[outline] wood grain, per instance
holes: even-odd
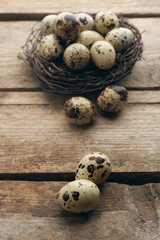
[[[20,104],[26,105],[30,105],[37,104],[35,105],[48,104],[58,104],[58,102],[65,102],[66,99],[70,98],[70,95],[63,95],[51,93],[41,92],[0,92],[0,105]],[[158,91],[129,91],[128,98],[128,103],[152,103],[150,104],[160,103],[160,91],[156,90]],[[95,102],[96,100],[96,99],[93,94],[89,94],[89,98],[94,99]]]
[[[97,119],[93,124],[86,126],[76,126],[70,125],[64,117],[63,108],[64,101],[60,98],[58,102],[56,98],[51,105],[7,105],[0,105],[0,112],[0,173],[41,173],[74,172],[77,164],[84,155],[90,152],[97,151],[101,151],[108,155],[112,162],[112,168],[113,172],[160,172],[160,166],[159,155],[160,153],[160,126],[159,122],[160,116],[160,109],[159,104],[130,104],[118,115],[104,115],[99,113]]]
[[[149,184],[142,186],[131,186],[113,183],[105,183],[101,189],[101,200],[95,209],[89,213],[85,214],[74,214],[66,212],[56,205],[54,200],[56,194],[65,183],[66,182],[20,182],[0,181],[0,209],[1,213],[0,218],[0,237],[4,240],[18,240],[22,239],[47,240],[57,239],[62,240],[75,239],[73,240],[87,239],[85,240],[91,239],[95,240],[100,239],[104,240],[107,238],[111,240],[119,240],[123,239],[128,240],[141,240],[145,239],[150,240],[158,240],[160,236],[160,227],[159,223],[160,215],[160,184]]]
[[[140,2],[137,0],[124,0],[120,2],[119,1],[119,0],[108,1],[102,0],[101,1],[95,0],[90,0],[86,1],[84,0],[78,1],[70,0],[66,2],[65,0],[61,0],[57,1],[48,0],[44,2],[43,0],[35,1],[37,0],[28,0],[27,2],[23,0],[11,1],[13,0],[1,0],[0,11],[1,14],[13,13],[18,15],[19,13],[22,14],[29,14],[30,18],[31,18],[37,14],[41,14],[56,13],[64,11],[69,11],[76,12],[78,11],[93,12],[93,13],[103,9],[109,9],[117,13],[123,13],[123,14],[140,16],[147,15],[156,15],[156,16],[160,14],[160,4],[159,0],[144,0]]]
[[[36,22],[30,21],[26,21],[22,22],[0,22],[0,26],[2,34],[0,36],[1,45],[0,66],[1,71],[0,78],[0,90],[6,89],[15,90],[13,89],[22,90],[29,89],[34,90],[41,87],[39,83],[34,77],[31,68],[23,62],[17,59],[17,55],[20,50],[20,47],[24,44],[32,26]],[[121,83],[127,87],[133,89],[156,88],[160,88],[160,40],[159,42],[160,34],[160,18],[149,18],[143,19],[131,19],[130,21],[134,23],[140,30],[141,32],[145,31],[143,34],[144,47],[145,49],[143,56],[144,60],[137,62],[131,75],[124,79]]]

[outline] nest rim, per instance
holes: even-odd
[[[125,77],[131,73],[134,66],[137,61],[142,59],[143,47],[142,36],[138,28],[128,21],[128,19],[121,16],[117,15],[120,23],[120,27],[124,27],[130,29],[134,33],[135,37],[133,44],[126,50],[118,54],[114,65],[111,69],[107,70],[103,70],[96,68],[91,61],[85,70],[75,72],[70,70],[65,64],[62,60],[62,57],[56,61],[47,61],[40,57],[38,50],[38,46],[43,36],[40,30],[39,23],[34,25],[33,26],[24,46],[22,48],[22,53],[18,55],[19,58],[24,60],[25,62],[29,62],[34,74],[38,80],[42,83],[42,87],[44,91],[65,94],[69,94],[80,95],[94,92],[102,90],[106,87],[117,82]],[[94,18],[95,14],[89,14]]]

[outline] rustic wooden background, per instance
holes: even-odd
[[[0,38],[0,240],[69,240],[90,239],[95,240],[99,239],[104,240],[160,240],[160,124],[160,0],[131,0],[114,1],[83,0],[79,1],[67,0],[27,0],[0,0],[0,27],[1,31]],[[144,49],[143,60],[137,63],[131,75],[119,83],[126,86],[129,92],[129,104],[121,114],[114,118],[100,114],[92,125],[82,127],[72,126],[65,120],[63,112],[63,105],[68,96],[44,93],[41,88],[40,83],[35,79],[29,66],[17,59],[17,54],[24,43],[33,24],[49,13],[57,13],[62,11],[85,12],[94,13],[102,9],[109,9],[117,13],[122,13],[143,32]],[[100,203],[94,211],[84,215],[76,215],[62,211],[54,202],[55,195],[66,182],[74,179],[74,170],[79,160],[90,151],[101,151],[108,155],[112,162],[112,172],[111,176],[101,189],[102,195]]]

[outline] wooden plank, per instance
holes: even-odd
[[[102,1],[94,0],[90,0],[86,1],[84,0],[78,1],[70,0],[66,2],[65,0],[61,0],[57,1],[48,0],[44,2],[43,0],[35,1],[37,0],[28,0],[27,2],[23,0],[11,1],[13,0],[1,0],[0,11],[1,14],[13,13],[17,14],[21,13],[22,14],[28,13],[32,15],[45,13],[44,14],[52,13],[56,13],[64,11],[70,11],[75,12],[79,11],[92,12],[94,13],[102,9],[109,9],[117,13],[129,14],[138,16],[139,15],[155,15],[160,14],[160,4],[159,0],[151,0],[153,1],[143,0],[141,3],[137,0],[128,1],[130,0],[124,0],[120,2],[117,0],[110,1],[100,0]]]
[[[76,126],[70,125],[64,117],[63,108],[64,101],[60,98],[60,102],[56,102],[51,105],[7,105],[0,105],[0,173],[54,173],[73,172],[80,159],[87,153],[95,151],[101,151],[108,155],[112,162],[112,170],[117,173],[126,172],[160,172],[160,167],[159,155],[160,153],[160,126],[159,122],[160,116],[160,109],[159,104],[130,104],[118,115],[113,116],[99,113],[97,119],[93,124],[86,126]]]
[[[56,104],[60,101],[61,103],[66,102],[64,101],[71,97],[70,96],[43,92],[0,92],[0,105],[20,104],[24,104],[24,105],[28,104],[32,105],[33,104],[39,105],[44,104]],[[128,94],[128,103],[160,103],[160,91],[156,90],[158,91],[129,91]],[[92,94],[88,96],[94,99],[94,101],[96,101],[96,97]]]
[[[24,240],[29,239],[40,240],[45,239],[49,240],[56,239],[63,240],[72,239],[76,240],[85,239],[91,239],[95,240],[100,239],[121,240],[119,239],[132,240],[158,240],[160,236],[160,227],[159,223],[160,215],[160,184],[149,184],[141,186],[132,186],[113,183],[105,183],[101,189],[101,200],[95,209],[89,213],[85,214],[74,214],[66,212],[57,206],[54,200],[56,194],[65,183],[66,182],[18,182],[0,181],[0,209],[1,213],[0,218],[0,237],[4,240],[19,240],[23,238]]]
[[[23,64],[25,63],[17,59],[17,55],[20,50],[20,47],[24,44],[32,26],[35,22],[25,22],[0,22],[0,26],[2,34],[0,36],[1,45],[0,66],[1,73],[0,78],[0,89],[15,89],[19,90],[40,88],[40,83],[34,78],[33,73],[29,65]],[[131,75],[126,78],[120,83],[129,88],[159,88],[160,86],[160,60],[159,62],[160,54],[160,43],[159,39],[160,27],[160,18],[147,18],[145,19],[131,19],[131,21],[139,28],[141,32],[145,31],[143,34],[144,46],[145,50],[143,56],[144,60],[137,62]]]

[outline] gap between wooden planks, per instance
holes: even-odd
[[[95,209],[89,213],[83,214],[74,214],[66,212],[56,205],[55,200],[55,196],[60,189],[67,182],[30,182],[0,181],[0,226],[0,238],[4,240],[19,240],[23,238],[23,240],[31,239],[38,240],[46,239],[49,240],[57,239],[62,240],[66,240],[71,239],[78,240],[82,239],[87,240],[91,239],[95,240],[99,239],[104,240],[108,239],[113,240],[118,240],[122,239],[129,240],[158,240],[160,235],[160,227],[159,223],[160,217],[160,184],[149,184],[141,186],[130,186],[122,184],[110,183],[106,183],[100,188],[101,194],[101,200]]]
[[[41,16],[44,14],[54,13],[58,13],[64,11],[81,12],[79,11],[94,13],[100,10],[105,9],[109,9],[116,13],[122,13],[127,15],[136,16],[155,16],[160,15],[160,4],[159,0],[144,0],[140,2],[137,0],[124,0],[120,2],[119,0],[108,1],[104,0],[99,1],[97,0],[87,0],[89,1],[83,0],[79,1],[69,0],[66,3],[66,0],[55,0],[53,3],[53,0],[48,0],[44,2],[43,0],[35,1],[37,0],[28,0],[27,2],[24,0],[19,0],[15,1],[9,0],[1,0],[0,11],[0,17],[6,17],[8,13],[10,18],[12,14],[16,14],[18,19],[18,15],[21,14],[21,17],[28,14],[28,19],[33,19],[36,15]]]
[[[29,34],[31,28],[35,22],[31,21],[27,21],[25,22],[22,21],[18,22],[0,22],[1,33],[0,38],[1,45],[0,66],[1,71],[0,78],[0,90],[9,89],[10,91],[16,89],[22,90],[20,89],[34,90],[40,87],[40,83],[34,78],[33,73],[29,65],[26,65],[24,62],[17,59],[17,55]],[[129,20],[138,27],[141,32],[145,31],[142,35],[144,43],[144,51],[143,56],[144,60],[138,62],[134,67],[132,74],[126,77],[123,81],[118,82],[128,88],[134,89],[149,88],[149,89],[160,88],[160,40],[159,42],[160,34],[160,18],[147,18],[143,19],[136,18],[138,19],[131,19]]]

